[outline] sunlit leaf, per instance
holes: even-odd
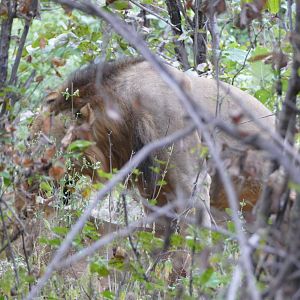
[[[105,265],[99,262],[94,262],[90,263],[90,270],[92,273],[96,273],[100,276],[103,277],[107,277],[109,275],[109,271]]]
[[[267,3],[267,7],[269,11],[273,14],[275,14],[279,12],[280,8],[280,0],[268,0]]]
[[[81,152],[85,150],[92,145],[96,144],[95,143],[90,141],[84,140],[76,140],[69,145],[67,149],[70,152],[74,152],[79,151]]]

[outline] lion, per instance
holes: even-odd
[[[77,116],[75,122],[77,133],[82,133],[83,126],[90,136],[85,139],[94,140],[96,144],[88,149],[86,154],[93,162],[100,161],[105,172],[111,172],[110,168],[119,169],[139,150],[148,143],[183,128],[191,122],[174,91],[161,79],[149,62],[141,58],[129,58],[112,62],[97,64],[93,63],[74,72],[67,81],[46,97],[46,109],[57,118],[71,113]],[[170,149],[163,149],[146,158],[139,168],[141,174],[136,182],[140,194],[147,199],[156,199],[157,205],[161,206],[177,198],[187,199],[191,196],[195,179],[198,173],[205,172],[205,159],[199,155],[203,146],[200,132],[196,131],[182,141],[174,144],[170,154]],[[245,92],[226,83],[222,83],[222,88],[219,92],[219,97],[222,101],[220,117],[228,122],[232,122],[234,113],[240,112],[241,108],[236,101],[242,101],[244,106],[249,110],[269,128],[274,128],[275,119],[271,112],[256,99]],[[217,93],[217,86],[215,80],[198,77],[192,77],[172,67],[168,66],[170,72],[199,105],[213,115],[216,111]],[[240,173],[233,178],[238,188],[240,201],[246,200],[251,204],[244,209],[251,210],[258,199],[261,188],[261,178],[248,176],[240,181]],[[226,158],[233,161],[237,160],[238,154],[248,151],[245,147],[222,132],[215,132],[216,146],[226,148]],[[212,187],[210,191],[211,205],[219,209],[223,209],[228,206],[226,195],[216,174],[212,179]],[[259,133],[259,129],[254,122],[249,121],[244,117],[240,117],[238,124],[239,129],[249,134]],[[158,166],[163,168],[162,162],[168,162],[168,166],[164,180],[166,184],[158,188],[159,175],[153,171]],[[206,203],[202,202],[203,224],[210,224],[208,211],[210,204],[207,198]],[[52,130],[60,133],[57,139],[61,141],[68,128],[60,130]],[[210,181],[209,176],[203,176],[201,186],[208,186]],[[261,153],[254,158],[263,162]],[[265,165],[260,165],[258,173],[264,170]]]
[[[180,130],[192,123],[175,93],[160,77],[150,63],[141,58],[128,58],[99,64],[93,63],[75,71],[66,82],[46,96],[43,111],[33,122],[32,132],[37,132],[45,127],[49,127],[46,133],[53,136],[59,144],[65,147],[75,140],[87,140],[92,142],[91,146],[84,151],[86,158],[92,163],[100,162],[103,171],[109,173],[116,169],[121,169],[135,153],[151,142]],[[183,234],[186,228],[186,217],[195,216],[199,225],[210,228],[211,222],[210,206],[222,210],[228,206],[226,194],[216,174],[208,173],[206,163],[206,147],[202,140],[201,132],[196,130],[182,140],[149,155],[139,166],[132,184],[136,186],[143,199],[154,199],[157,206],[163,206],[169,202],[176,203],[174,211],[180,218],[179,226],[173,222],[173,217],[163,216],[157,223],[163,232],[173,232],[178,228]],[[172,67],[167,66],[170,73],[200,106],[213,116],[215,114],[218,95],[222,101],[220,116],[225,122],[232,122],[236,113],[241,111],[241,106],[235,101],[243,101],[243,105],[270,128],[274,128],[275,119],[270,111],[256,99],[236,87],[223,83],[219,93],[215,80],[190,76]],[[214,133],[216,147],[222,148],[226,161],[230,161],[229,168],[233,165],[247,165],[248,152],[253,151],[255,159],[259,161],[257,172],[263,173],[265,166],[263,156],[260,152],[248,149],[222,132],[218,131]],[[261,190],[261,173],[258,178],[249,176],[242,169],[232,177],[237,189],[240,202],[246,200],[251,204],[247,207],[250,211],[257,200]],[[261,132],[255,123],[248,120],[240,114],[238,122],[234,121],[237,127],[246,134],[255,134]],[[181,274],[186,267],[186,255],[173,258],[173,268],[176,274]],[[95,181],[103,181],[100,175],[91,168],[82,168],[81,162],[77,162],[77,167],[84,174],[88,175]],[[51,127],[43,125],[50,118]],[[146,212],[151,211],[151,205],[146,205]]]

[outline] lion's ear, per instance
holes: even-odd
[[[58,98],[60,94],[58,92],[54,91],[50,92],[45,98],[45,100],[47,105],[52,103]]]
[[[91,107],[90,103],[88,103],[80,109],[80,112],[84,118],[86,118],[90,126],[91,125],[94,123],[95,119],[95,115],[93,109]]]

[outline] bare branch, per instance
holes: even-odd
[[[4,0],[6,1],[3,1],[5,6],[6,6],[8,11],[8,15],[6,19],[4,17],[2,20],[1,24],[0,45],[0,64],[1,68],[0,73],[0,88],[3,88],[5,82],[7,78],[8,66],[8,54],[10,43],[12,26],[13,22],[14,14],[12,7],[11,1]]]
[[[139,3],[134,0],[130,0],[130,2],[140,8],[145,11],[151,15],[155,16],[158,19],[162,21],[168,25],[172,28],[176,28],[177,27],[173,24],[167,19],[165,19],[161,16],[147,7]]]
[[[166,0],[166,3],[172,24],[176,25],[172,29],[174,36],[175,51],[178,58],[178,60],[183,66],[185,70],[189,69],[190,67],[188,60],[188,56],[185,47],[184,41],[182,40],[178,40],[177,36],[182,34],[183,33],[181,23],[181,18],[180,11],[178,7],[177,2],[176,0]]]
[[[31,19],[26,19],[23,31],[19,44],[16,56],[12,69],[11,76],[9,82],[9,84],[13,84],[15,83],[18,69],[22,55],[23,50],[25,43],[29,30],[30,25],[31,23]]]
[[[196,68],[199,64],[207,62],[206,61],[207,45],[207,36],[205,26],[206,17],[204,13],[200,10],[200,0],[196,0],[195,3],[195,13],[193,21],[194,34],[193,35],[193,44],[194,64]]]

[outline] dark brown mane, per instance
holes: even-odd
[[[92,79],[93,80],[98,80],[102,84],[111,79],[120,72],[128,67],[139,63],[144,61],[144,58],[140,57],[132,57],[130,58],[126,58],[110,62],[98,63],[92,63],[84,67],[77,70],[72,74],[70,76],[66,84],[67,87],[72,88],[72,84],[75,89],[90,83]]]

